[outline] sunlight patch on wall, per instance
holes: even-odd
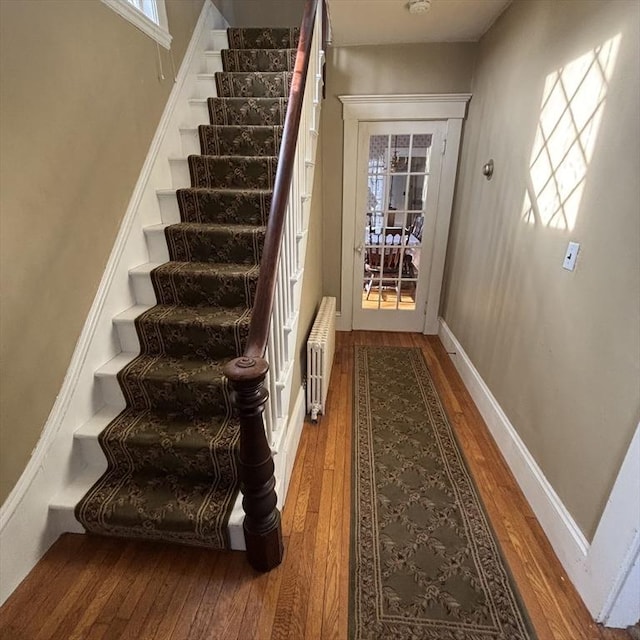
[[[540,115],[530,161],[530,179],[525,194],[522,214],[525,221],[532,225],[538,223],[554,229],[573,230],[576,222],[589,164],[594,148],[604,108],[608,85],[613,71],[621,37],[618,35],[547,76],[541,106]]]

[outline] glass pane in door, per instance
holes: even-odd
[[[432,134],[404,134],[399,135],[372,135],[369,139],[367,212],[365,217],[364,242],[364,272],[362,282],[362,309],[416,311],[416,293],[423,236],[422,232],[426,203]]]

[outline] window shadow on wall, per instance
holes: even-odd
[[[617,35],[548,75],[545,84],[538,123],[529,166],[528,184],[525,193],[522,214],[525,223],[561,230],[573,230],[576,222],[587,175],[606,101],[607,91],[618,53],[621,37]]]

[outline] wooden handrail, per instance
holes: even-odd
[[[243,356],[226,364],[223,371],[229,382],[232,393],[232,400],[240,422],[240,440],[239,467],[245,517],[243,527],[248,559],[252,566],[261,571],[268,571],[281,563],[284,552],[280,517],[275,490],[274,464],[270,446],[266,436],[263,415],[268,393],[264,383],[270,365],[264,358],[267,347],[277,282],[278,266],[287,214],[287,206],[294,172],[297,146],[318,5],[326,0],[307,0],[303,17],[284,126],[257,287],[252,310],[248,339]]]
[[[286,215],[286,210],[294,168],[294,161],[300,123],[318,0],[307,0],[301,26],[298,46],[277,168],[273,193],[260,267],[260,272],[254,302],[248,339],[244,354],[247,357],[263,357],[267,346],[270,320],[273,304],[277,278],[277,267]]]

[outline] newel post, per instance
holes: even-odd
[[[269,368],[267,361],[262,358],[241,357],[233,360],[224,366],[224,374],[229,380],[232,391],[232,400],[239,416],[240,426],[240,457],[239,466],[245,516],[243,525],[248,559],[251,565],[259,571],[269,571],[281,563],[283,556],[283,543],[280,513],[276,507],[277,500],[275,489],[274,464],[263,421],[263,413],[268,394],[264,381]]]

